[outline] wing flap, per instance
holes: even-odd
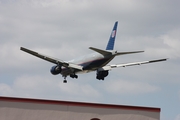
[[[167,59],[168,58],[164,59],[160,59],[147,61],[137,62],[130,63],[120,64],[108,65],[103,67],[97,70],[101,71],[106,70],[110,70],[114,68],[120,67],[124,67],[138,65],[151,63],[158,62],[166,61]]]
[[[20,51],[21,50],[30,54],[37,57],[52,63],[62,65],[64,67],[75,68],[73,69],[83,70],[83,66],[78,65],[73,63],[69,63],[61,60],[50,57],[42,54],[39,54],[39,53],[28,49],[23,47],[20,47]]]

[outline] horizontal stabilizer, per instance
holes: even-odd
[[[106,50],[104,50],[92,47],[89,47],[89,49],[94,50],[94,51],[99,53],[105,56],[106,55],[112,54],[112,53]]]
[[[106,50],[104,50],[92,47],[89,47],[89,49],[94,50],[94,51],[99,53],[105,56],[107,55],[111,55],[109,54],[117,56],[120,55],[131,54],[145,52],[143,51],[135,51],[125,52],[121,52]]]
[[[131,54],[145,52],[143,51],[132,51],[130,52],[118,52],[114,55],[120,55]]]

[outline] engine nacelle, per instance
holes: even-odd
[[[109,72],[108,70],[104,71],[97,71],[97,75],[96,78],[100,80],[104,80],[104,78],[108,76]]]
[[[61,69],[62,71],[61,66],[53,66],[50,71],[53,75],[57,75],[57,74],[61,73]]]

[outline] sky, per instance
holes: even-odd
[[[0,0],[0,90],[0,96],[31,98],[58,100],[87,102],[124,105],[141,106],[156,107],[161,108],[161,120],[180,120],[180,56],[180,17],[179,12],[180,0],[105,0],[24,0]],[[118,21],[118,28],[116,38],[115,49],[119,51],[125,51],[144,50],[144,53],[119,56],[110,62],[110,64],[134,62],[148,60],[152,60],[162,58],[169,58],[168,61],[144,65],[123,68],[119,68],[109,71],[109,74],[103,82],[96,79],[96,72],[84,74],[80,74],[78,79],[74,79],[67,77],[68,83],[64,85],[63,78],[60,74],[55,76],[50,73],[50,69],[54,64],[47,62],[19,50],[21,46],[37,51],[40,53],[67,61],[93,52],[89,47],[95,47],[105,49],[112,29],[115,21]]]

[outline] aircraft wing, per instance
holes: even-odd
[[[68,68],[72,68],[80,70],[83,70],[83,66],[82,66],[75,64],[66,62],[58,59],[47,56],[34,51],[30,50],[26,48],[20,47],[20,51],[21,50],[35,56],[45,60],[52,63],[59,65],[63,65],[61,66]]]
[[[110,70],[114,68],[121,67],[131,66],[145,64],[157,62],[165,61],[168,59],[158,59],[156,60],[144,61],[140,62],[136,62],[130,63],[120,64],[108,65],[98,69],[100,71],[106,70]]]

